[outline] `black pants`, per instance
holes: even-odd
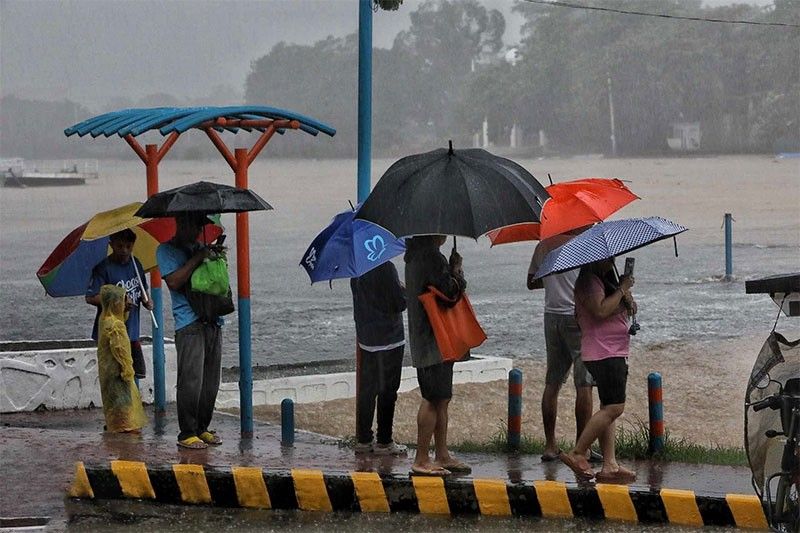
[[[390,350],[371,352],[361,349],[359,383],[357,402],[357,439],[359,443],[370,443],[373,438],[372,424],[377,402],[377,442],[381,444],[387,444],[392,441],[392,430],[397,392],[400,385],[404,350],[404,345]]]
[[[208,429],[213,413],[221,376],[221,329],[218,325],[195,322],[175,332],[175,340],[177,355],[177,401],[178,419],[180,431],[178,439],[182,440],[192,436],[197,436]]]

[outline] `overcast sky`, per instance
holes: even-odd
[[[352,0],[0,0],[0,92],[32,99],[60,100],[65,98],[96,108],[119,96],[136,99],[148,94],[163,92],[182,98],[205,96],[216,86],[227,85],[241,92],[251,61],[267,53],[274,44],[281,41],[310,44],[329,35],[340,36],[357,31],[358,1]],[[410,14],[422,0],[406,0],[400,10],[395,12],[378,11],[374,18],[374,45],[388,48],[399,31],[408,27]],[[500,9],[507,21],[506,43],[514,43],[519,37],[520,19],[510,11],[514,0],[482,0],[486,7]],[[772,0],[746,0],[749,4],[770,5]],[[707,4],[717,5],[731,3],[726,0],[707,0]]]

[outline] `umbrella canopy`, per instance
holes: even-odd
[[[621,180],[614,178],[584,178],[575,180],[552,184],[545,188],[551,198],[543,204],[541,216],[541,222],[520,224],[491,231],[488,236],[493,245],[530,240],[541,240],[605,220],[609,216],[639,197],[630,191]]]
[[[649,217],[638,219],[627,219],[603,222],[592,227],[549,253],[536,273],[534,278],[540,278],[551,274],[574,269],[581,266],[629,252],[659,240],[674,236],[688,229],[662,217]]]
[[[518,164],[480,149],[452,150],[452,143],[449,149],[440,149],[403,158],[394,163],[380,179],[360,210],[357,217],[378,224],[398,236],[436,234],[455,235],[476,238],[496,228],[526,222],[539,222],[542,205],[549,196],[542,185],[528,172]]]
[[[358,277],[405,251],[405,243],[383,228],[369,222],[355,218],[357,210],[349,210],[336,215],[330,224],[317,235],[304,254],[300,264],[307,272],[312,282],[342,278]]]
[[[185,213],[219,213],[240,212],[272,209],[272,207],[258,195],[249,189],[244,189],[221,184],[201,181],[157,193],[150,197],[140,209],[135,214],[141,217],[156,217],[175,216]]]
[[[109,235],[130,228],[137,236],[132,252],[139,260],[146,272],[157,266],[156,257],[156,249],[159,243],[169,240],[175,233],[176,224],[174,218],[147,219],[133,215],[143,204],[136,202],[118,208],[96,214],[89,221],[70,232],[51,253],[37,272],[37,277],[44,287],[47,294],[54,297],[77,296],[86,294],[93,267],[112,252],[109,246]],[[224,230],[220,225],[207,225],[200,237],[207,242],[214,241]]]

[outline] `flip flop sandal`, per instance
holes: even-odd
[[[598,472],[596,475],[596,481],[598,482],[610,484],[623,484],[630,483],[636,480],[636,472],[621,467],[619,470],[609,473]]]
[[[595,477],[595,472],[589,467],[581,467],[577,460],[573,459],[571,455],[562,452],[558,456],[562,463],[563,463],[571,469],[579,479],[588,481]]]
[[[460,474],[469,474],[472,472],[472,468],[464,463],[459,461],[447,464],[443,464],[442,467],[450,472]]]
[[[192,436],[185,439],[177,441],[177,445],[184,448],[188,449],[197,450],[204,449],[209,446],[199,438],[195,436]]]
[[[423,467],[412,466],[410,474],[412,476],[442,477],[450,475],[453,473],[449,470],[441,467],[434,467],[429,469],[421,468]]]
[[[555,461],[559,459],[559,454],[562,453],[560,449],[554,454],[542,454],[541,459],[542,462],[550,462]]]
[[[209,431],[205,431],[198,436],[200,440],[209,445],[217,446],[222,444],[222,439],[213,432]]]

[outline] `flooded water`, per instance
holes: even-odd
[[[766,156],[730,157],[657,159],[564,159],[517,160],[547,184],[547,172],[558,180],[590,176],[615,176],[629,181],[630,188],[643,198],[620,211],[619,217],[661,215],[691,228],[678,238],[679,257],[675,258],[672,241],[662,241],[636,252],[636,289],[642,329],[635,342],[653,346],[684,339],[729,339],[764,334],[770,330],[778,308],[765,296],[744,294],[744,279],[800,270],[800,161],[776,160]],[[268,148],[250,170],[250,186],[274,206],[275,210],[250,214],[253,358],[258,365],[338,359],[353,354],[354,332],[349,284],[343,280],[312,285],[298,263],[309,242],[334,214],[348,208],[348,200],[355,201],[355,160],[269,160]],[[81,298],[47,298],[34,273],[64,236],[96,212],[145,198],[144,166],[138,161],[102,161],[99,181],[81,187],[0,189],[0,242],[0,337],[4,340],[71,338],[88,338],[94,314]],[[487,238],[476,241],[459,240],[472,303],[490,338],[479,350],[481,354],[540,358],[544,353],[541,329],[542,294],[525,289],[525,277],[534,242],[490,248]],[[202,179],[233,183],[232,171],[220,160],[188,162],[167,160],[161,166],[161,190]],[[734,216],[734,283],[721,282],[724,265],[722,219],[727,211]],[[235,316],[225,328],[224,365],[237,364],[237,326]],[[234,215],[223,216],[232,250],[235,246]],[[373,183],[393,161],[375,160]],[[171,316],[165,318],[167,337],[173,333]],[[144,318],[143,333],[149,334],[149,319]],[[230,269],[235,278],[235,256]]]

